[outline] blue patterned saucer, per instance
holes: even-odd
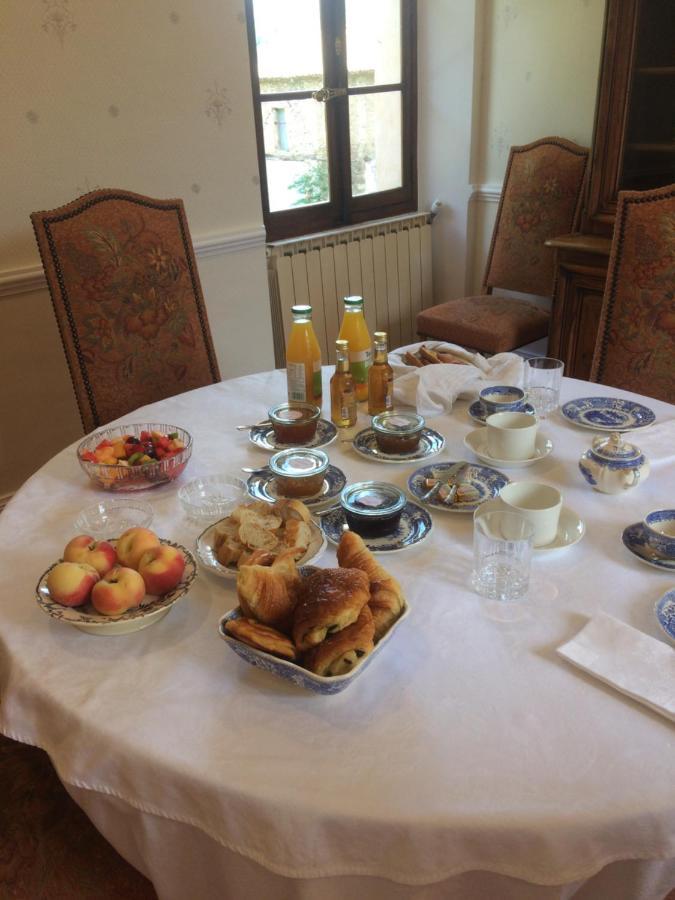
[[[443,436],[435,430],[425,427],[421,433],[419,445],[415,451],[404,454],[392,454],[383,452],[377,445],[374,431],[371,427],[363,430],[356,435],[353,442],[353,449],[364,457],[387,463],[407,463],[420,461],[434,456],[441,452],[446,444]]]
[[[313,449],[327,446],[334,441],[337,436],[337,428],[333,423],[324,419],[319,419],[317,423],[317,430],[312,440],[301,445],[280,443],[276,441],[272,424],[268,423],[252,426],[249,435],[249,439],[255,446],[267,451],[276,451],[296,446]]]
[[[320,492],[308,498],[302,498],[302,502],[311,510],[315,511],[337,501],[342,490],[346,483],[346,477],[342,470],[330,464]],[[250,475],[247,482],[248,493],[255,499],[273,502],[279,499],[276,489],[275,478],[267,466]]]
[[[442,462],[423,467],[414,472],[408,480],[408,489],[415,498],[433,509],[451,512],[472,513],[486,500],[496,497],[504,486],[510,482],[508,476],[491,467],[468,463],[457,472],[458,462]],[[461,498],[451,503],[445,503],[436,496],[428,497],[429,489],[424,483],[426,479],[436,479],[442,482],[446,480],[453,481],[458,473],[461,477],[459,483],[472,489],[472,495],[467,498]]]
[[[638,403],[618,398],[604,397],[586,397],[567,402],[561,408],[562,415],[569,421],[579,426],[603,432],[619,432],[630,431],[650,425],[655,421],[656,416],[652,410]]]
[[[663,571],[675,572],[675,559],[662,556],[649,543],[650,534],[643,522],[638,522],[629,526],[623,531],[622,538],[623,544],[633,555],[646,564]]]
[[[430,514],[424,509],[412,502],[407,502],[403,509],[399,523],[393,532],[381,536],[364,538],[364,542],[371,552],[388,553],[400,551],[420,542],[427,538],[432,529],[432,520]],[[338,544],[346,525],[345,513],[340,506],[323,515],[320,521],[321,527],[328,540],[334,544]]]
[[[492,414],[488,412],[481,401],[477,400],[471,404],[468,410],[469,416],[476,422],[482,425],[485,425],[485,419]],[[526,402],[519,407],[508,411],[513,412],[524,412],[531,415],[535,415],[535,409],[531,404]]]
[[[671,589],[660,598],[655,607],[656,616],[659,623],[671,640],[675,641],[675,589]]]

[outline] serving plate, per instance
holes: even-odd
[[[432,464],[416,470],[408,480],[408,489],[415,498],[434,510],[457,513],[473,513],[484,501],[496,497],[500,491],[511,480],[505,474],[489,466],[467,463],[458,471],[459,461]],[[448,504],[434,496],[429,497],[429,488],[424,485],[425,479],[435,479],[442,482],[448,480],[453,483],[457,474],[461,474],[460,483],[469,485],[476,491],[473,499],[455,501]]]
[[[160,539],[161,544],[172,546],[183,552],[186,564],[182,580],[174,589],[160,596],[146,595],[139,606],[128,610],[119,616],[106,616],[98,613],[90,603],[77,607],[66,607],[51,599],[46,583],[48,575],[56,565],[63,560],[58,560],[49,567],[40,578],[36,588],[36,598],[39,606],[45,613],[53,618],[71,625],[82,631],[99,635],[116,635],[129,633],[143,629],[159,621],[167,615],[173,605],[187,593],[195,578],[197,571],[196,562],[191,552],[181,545],[165,539]]]
[[[215,530],[222,521],[222,519],[207,527],[198,537],[196,543],[197,554],[200,561],[208,570],[222,578],[231,579],[236,579],[238,572],[236,567],[226,567],[218,561],[214,545]],[[311,539],[307,551],[297,561],[298,566],[308,565],[324,551],[327,545],[326,539],[321,529],[314,522],[310,522]]]
[[[650,544],[650,533],[643,522],[636,522],[624,529],[622,536],[622,541],[627,550],[638,559],[651,567],[670,572],[675,572],[675,558],[670,558],[660,555]]]
[[[246,662],[311,691],[321,694],[335,694],[344,690],[368,668],[381,651],[391,640],[404,620],[411,613],[407,601],[402,613],[378,642],[371,653],[366,656],[347,674],[335,676],[321,676],[313,673],[294,662],[287,661],[245,644],[225,632],[225,623],[231,619],[241,618],[242,612],[238,607],[223,616],[219,624],[219,635],[236,654]]]
[[[646,406],[632,401],[619,398],[603,397],[585,397],[566,402],[561,408],[562,415],[569,421],[578,426],[602,432],[621,432],[630,431],[649,426],[654,422],[656,417],[654,412]]]
[[[321,490],[313,496],[299,498],[311,511],[316,511],[335,502],[346,483],[346,477],[342,470],[333,465],[329,465]],[[255,499],[274,502],[282,497],[276,492],[275,477],[267,466],[250,475],[247,484],[248,493]]]
[[[445,445],[445,439],[440,433],[425,426],[421,433],[419,445],[417,449],[411,452],[403,454],[392,454],[383,452],[377,445],[374,430],[370,428],[364,429],[355,436],[353,443],[353,449],[363,457],[387,463],[407,463],[419,461],[435,456],[442,451]]]
[[[263,450],[273,452],[298,446],[309,449],[314,449],[324,447],[330,444],[336,439],[338,431],[336,426],[330,421],[320,418],[317,423],[317,430],[312,440],[306,443],[298,444],[279,443],[276,439],[274,433],[273,425],[269,422],[253,426],[249,433],[249,440],[256,446]]]
[[[481,400],[477,400],[470,405],[468,411],[469,416],[478,424],[485,425],[486,419],[491,413],[487,411]],[[516,409],[508,410],[510,412],[524,412],[531,415],[535,415],[535,409],[530,403],[526,402]]]
[[[432,530],[432,519],[429,512],[415,503],[408,501],[402,511],[400,519],[395,531],[375,537],[363,537],[364,544],[372,553],[389,553],[402,551],[426,539]],[[342,534],[348,527],[344,511],[339,505],[320,517],[321,527],[328,540],[333,544],[338,545]]]

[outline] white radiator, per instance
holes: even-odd
[[[416,341],[416,317],[419,310],[432,304],[431,237],[430,217],[428,213],[418,213],[381,222],[267,245],[267,253],[276,366],[285,366],[285,348],[292,320],[291,307],[296,304],[310,304],[313,308],[313,323],[321,349],[324,363],[335,361],[334,349],[343,313],[342,297],[355,294],[364,296],[365,315],[371,334],[378,329],[388,333],[390,349]]]

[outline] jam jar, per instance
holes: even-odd
[[[315,436],[321,411],[318,407],[312,404],[300,401],[279,404],[268,410],[268,417],[273,427],[276,443],[297,446],[310,443]]]
[[[425,421],[423,417],[415,413],[401,412],[387,412],[373,417],[372,424],[378,448],[384,453],[396,455],[401,455],[415,452],[418,448]]]
[[[272,456],[269,462],[269,467],[275,478],[276,489],[278,496],[290,498],[307,498],[318,494],[322,489],[326,472],[329,465],[329,458],[322,450],[298,449],[287,449],[279,452]]]
[[[347,523],[352,530],[363,537],[374,537],[395,532],[401,517],[402,511],[406,504],[405,494],[396,486],[383,482],[366,481],[346,486],[341,493],[340,501]]]

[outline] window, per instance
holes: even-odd
[[[268,240],[276,240],[412,211],[417,207],[416,172],[416,103],[415,40],[416,0],[246,0],[262,199]]]

